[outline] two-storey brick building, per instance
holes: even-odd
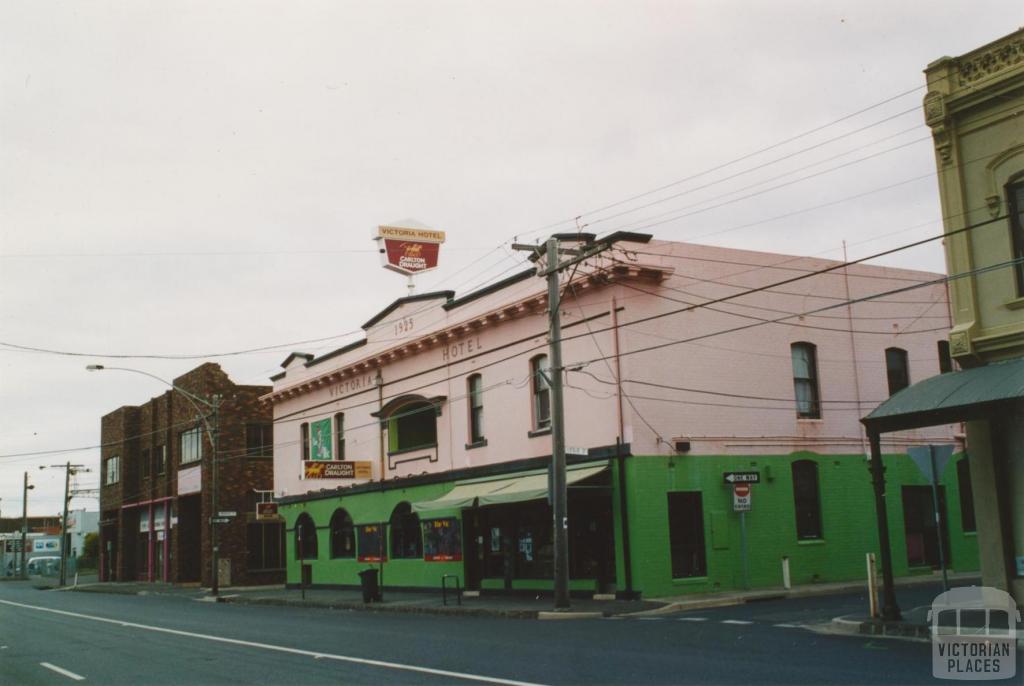
[[[283,580],[282,525],[276,518],[257,519],[256,503],[271,499],[273,434],[270,412],[258,400],[270,387],[234,384],[217,364],[206,363],[173,380],[173,388],[139,406],[124,406],[102,417],[100,557],[100,580],[122,580],[212,583],[211,517],[215,516],[213,481],[216,468],[216,512],[237,512],[227,523],[219,524],[219,582],[223,585],[271,584]],[[213,452],[212,439],[217,443],[216,457]]]
[[[934,274],[903,270],[652,240],[650,235],[622,233],[607,237],[610,248],[563,278],[561,303],[566,417],[570,586],[576,593],[603,590],[654,595],[782,584],[782,558],[788,558],[794,583],[862,578],[865,553],[877,549],[865,436],[858,420],[867,409],[912,382],[940,372],[949,317],[945,288]],[[352,586],[368,565],[380,566],[387,586],[438,588],[443,574],[456,574],[472,589],[551,589],[553,515],[545,497],[551,451],[546,289],[530,269],[461,297],[448,290],[398,299],[364,324],[365,338],[321,357],[291,354],[266,399],[273,404],[276,436],[275,491],[287,523],[288,582]],[[889,501],[900,557],[899,574],[932,572],[939,534],[947,538],[954,570],[978,567],[971,520],[954,464],[943,474],[944,531],[927,516],[931,493],[905,453],[908,445],[955,442],[956,426],[905,433],[885,444],[888,476],[899,497]],[[757,472],[751,507],[742,526],[724,473]]]

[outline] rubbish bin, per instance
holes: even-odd
[[[380,602],[381,598],[378,580],[378,570],[374,568],[370,568],[359,572],[364,603]]]

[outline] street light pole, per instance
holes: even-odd
[[[105,367],[104,365],[92,364],[85,367],[89,371],[114,370],[131,372],[144,375],[159,381],[185,397],[197,412],[199,418],[202,422],[213,453],[211,457],[211,486],[212,490],[211,501],[211,560],[213,568],[211,591],[214,596],[218,595],[219,589],[217,569],[219,553],[217,524],[213,520],[216,515],[217,505],[217,469],[218,465],[217,432],[219,428],[219,416],[220,396],[215,394],[212,402],[196,395],[162,378],[140,369],[117,367]],[[214,425],[211,429],[209,418],[197,404],[197,401],[213,411]]]

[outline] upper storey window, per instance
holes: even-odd
[[[888,387],[890,396],[910,385],[909,376],[908,352],[899,348],[886,348],[885,353]]]
[[[400,407],[388,418],[389,451],[393,452],[409,450],[435,446],[437,442],[437,412],[434,404],[426,401],[418,402],[413,401]]]
[[[1019,177],[1007,186],[1008,206],[1010,223],[1012,250],[1012,258],[1018,261],[1014,267],[1018,297],[1024,297],[1024,177]]]
[[[797,407],[797,414],[799,418],[817,419],[821,417],[817,366],[816,357],[816,348],[813,344],[803,342],[791,344],[791,349],[795,396]]]
[[[550,400],[550,389],[547,377],[545,375],[551,373],[548,367],[548,357],[544,355],[538,355],[531,360],[531,385],[533,400],[533,411],[534,429],[541,429],[549,428],[551,423]]]

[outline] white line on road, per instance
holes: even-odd
[[[533,683],[404,664],[335,654],[331,654],[248,641],[128,622],[67,611],[36,606],[0,599],[1,604],[60,615],[144,630],[235,645],[323,659],[327,659],[389,669],[408,671],[458,679],[511,686],[541,686]]]
[[[680,617],[677,621],[700,622],[707,621],[707,617]]]
[[[85,679],[85,677],[79,675],[69,671],[46,662],[40,662],[39,664],[44,667],[69,678],[80,681]]]
[[[753,621],[743,620],[734,620],[730,619],[728,620],[721,620],[721,624],[745,625],[750,625],[754,623]]]
[[[798,624],[783,623],[773,624],[774,627],[781,628],[793,628],[795,629],[804,628],[803,626]]]

